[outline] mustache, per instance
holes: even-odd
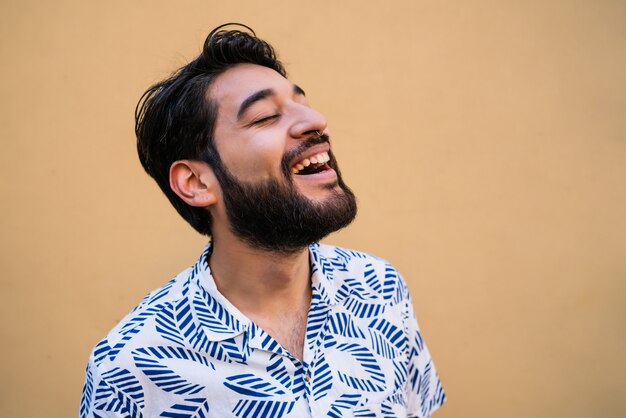
[[[290,162],[309,148],[319,144],[326,143],[330,142],[329,136],[325,134],[313,136],[304,141],[294,149],[286,152],[282,159],[281,163],[284,173],[288,176],[290,172]]]

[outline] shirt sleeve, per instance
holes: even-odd
[[[408,417],[413,418],[427,418],[445,402],[445,395],[429,351],[424,342],[414,312],[410,296],[407,291],[406,306],[406,325],[408,341],[408,372],[407,397]]]
[[[86,369],[86,375],[81,398],[79,414],[79,418],[135,418],[142,417],[143,395],[139,381],[126,369],[117,368],[101,373],[91,357]]]

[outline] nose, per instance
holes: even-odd
[[[326,130],[327,126],[326,118],[319,112],[307,106],[302,105],[298,105],[296,112],[296,118],[290,129],[290,134],[293,138],[298,139],[305,138],[317,132],[322,133]]]

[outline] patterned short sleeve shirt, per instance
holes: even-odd
[[[183,272],[161,288],[151,293],[94,348],[89,360],[80,408],[80,417],[337,417],[429,417],[446,399],[429,353],[420,334],[405,282],[392,266],[383,260],[359,252],[318,244],[309,246],[312,269],[312,300],[309,312],[302,360],[297,359],[223,297],[217,289],[207,262],[210,249],[210,242],[196,264]]]

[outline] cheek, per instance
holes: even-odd
[[[229,171],[241,180],[249,180],[247,181],[266,179],[279,175],[281,171],[280,164],[285,151],[284,142],[276,139],[276,136],[258,134],[251,137],[240,140],[233,139],[219,148],[220,155],[222,159]]]

